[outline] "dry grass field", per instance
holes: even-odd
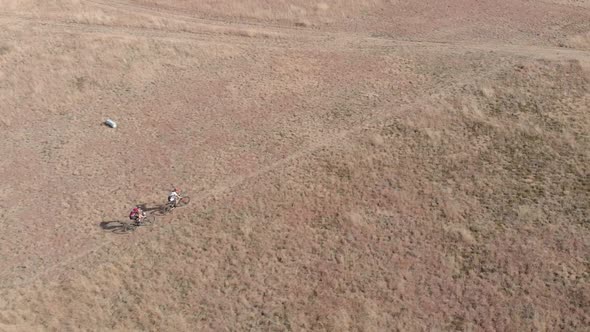
[[[200,1],[178,0],[0,0],[0,331],[588,331],[590,317],[590,0],[452,0]],[[157,217],[156,224],[121,236],[110,231],[138,203],[154,209],[163,203],[172,183],[192,198],[190,205]],[[108,117],[118,122],[116,130],[102,125]]]

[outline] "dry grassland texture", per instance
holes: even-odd
[[[181,12],[200,17],[228,21],[244,20],[249,22],[268,23],[312,28],[331,31],[360,32],[395,38],[422,39],[454,41],[459,40],[498,41],[514,43],[536,43],[589,48],[588,35],[590,24],[587,19],[587,14],[590,4],[587,0],[579,1],[523,1],[519,0],[505,1],[452,0],[432,1],[386,0],[359,1],[343,0],[310,1],[306,0],[290,1],[269,1],[263,0],[237,1],[187,1],[134,0],[120,3],[133,3],[163,12]]]
[[[0,331],[148,330],[381,331],[585,331],[590,324],[590,60],[588,39],[590,16],[589,1],[207,1],[0,1]],[[161,205],[172,182],[192,197],[191,204],[157,220],[157,225],[120,237],[101,228],[100,223],[123,220],[133,204]],[[120,123],[116,131],[101,125],[108,116]]]

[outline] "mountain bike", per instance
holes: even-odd
[[[152,226],[155,222],[156,217],[152,214],[145,214],[144,212],[144,216],[141,221],[139,221],[121,222],[121,226],[118,227],[113,230],[113,232],[119,234],[123,234],[130,233],[136,230],[137,228],[145,226]]]
[[[190,197],[188,196],[179,196],[179,197],[176,204],[173,202],[167,202],[163,207],[161,211],[164,214],[171,212],[174,208],[184,206],[190,203]]]

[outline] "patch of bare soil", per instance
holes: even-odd
[[[584,38],[589,32],[590,13],[586,1],[426,1],[241,1],[26,1],[0,1],[0,331],[67,330],[325,330],[332,331],[497,330],[584,331],[590,323],[590,113],[590,55]],[[189,204],[128,235],[113,234],[108,227],[125,218],[132,205],[143,204],[155,213],[173,183],[193,198]],[[119,122],[116,130],[101,124],[107,117]]]

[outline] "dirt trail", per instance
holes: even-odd
[[[557,60],[578,60],[586,67],[590,62],[590,51],[546,46],[487,43],[454,42],[444,41],[420,40],[400,40],[356,34],[332,32],[318,32],[311,30],[281,26],[274,28],[268,28],[260,24],[261,28],[255,34],[245,37],[237,30],[232,28],[245,28],[249,26],[228,22],[197,19],[203,24],[198,25],[196,30],[189,32],[176,31],[171,29],[152,27],[143,27],[107,26],[102,24],[55,22],[55,21],[5,15],[3,20],[8,24],[27,24],[38,25],[44,29],[51,28],[55,33],[70,34],[77,33],[94,34],[106,36],[132,36],[146,38],[155,38],[165,41],[177,42],[206,41],[210,43],[213,36],[219,44],[231,43],[235,44],[250,45],[254,42],[261,43],[261,47],[275,49],[288,47],[314,49],[318,46],[340,50],[379,48],[409,47],[443,49],[447,51],[467,50],[495,52],[538,59]],[[135,5],[122,4],[111,6],[120,10],[121,6],[135,8]],[[174,14],[155,12],[163,17]],[[89,2],[103,5],[107,4],[91,1]],[[153,10],[144,9],[153,15]],[[219,27],[228,28],[220,31]],[[135,12],[131,9],[126,11]]]

